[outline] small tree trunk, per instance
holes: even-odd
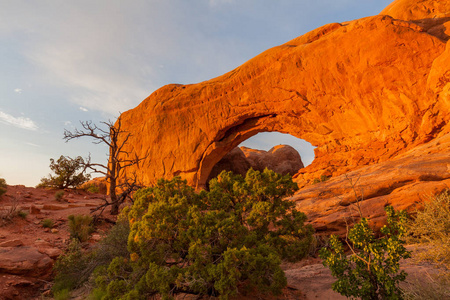
[[[113,215],[117,215],[119,212],[119,203],[118,198],[116,194],[116,184],[115,180],[111,180],[109,190],[111,200],[112,206],[111,204],[111,209],[110,213]]]
[[[119,200],[116,194],[117,179],[117,175],[116,171],[117,165],[116,157],[117,147],[116,143],[117,141],[117,136],[113,135],[111,139],[112,139],[112,145],[110,148],[110,166],[109,173],[110,185],[109,189],[112,206],[111,207],[111,214],[116,216],[119,212]]]

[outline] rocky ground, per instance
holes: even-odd
[[[23,186],[8,186],[7,192],[0,200],[0,299],[40,299],[40,294],[45,293],[51,288],[52,268],[56,259],[67,247],[70,237],[68,225],[68,215],[88,215],[96,207],[104,203],[104,195],[80,191],[66,190],[63,198],[59,201],[55,199],[56,190],[37,189]],[[110,226],[110,221],[114,221],[114,217],[106,211],[102,215],[102,221],[93,234],[89,242],[94,243],[100,239]],[[55,224],[50,228],[44,228],[42,224],[45,219],[50,219]],[[17,214],[13,219],[8,219],[12,214]],[[18,216],[17,212],[22,212],[22,217]]]
[[[2,224],[0,228],[0,299],[42,299],[42,295],[48,294],[51,287],[52,273],[52,267],[56,259],[66,249],[69,239],[68,216],[72,214],[78,214],[86,215],[91,213],[93,209],[104,202],[104,195],[98,194],[93,194],[83,191],[66,190],[63,199],[59,201],[55,199],[55,190],[38,189],[21,186],[9,186],[7,192],[0,201],[0,212]],[[288,280],[288,286],[280,299],[345,299],[331,290],[331,285],[334,281],[329,270],[323,266],[318,258],[310,258],[295,264],[283,264]],[[425,278],[427,274],[435,273],[436,269],[431,264],[415,264],[410,260],[403,265],[412,278]],[[105,234],[114,218],[105,211],[102,216],[103,220],[93,234],[90,243],[95,243]],[[12,209],[28,213],[25,217],[17,216],[11,220],[7,220],[6,216]],[[51,219],[54,223],[53,228],[43,228],[42,221],[46,219]],[[240,297],[238,299],[254,299],[252,295]],[[262,299],[271,299],[260,294]],[[73,299],[84,299],[82,295]]]

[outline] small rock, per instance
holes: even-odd
[[[38,248],[38,250],[40,253],[48,255],[49,257],[53,259],[57,259],[62,253],[62,250],[61,250],[57,248]]]
[[[22,241],[17,239],[13,240],[7,241],[0,243],[0,247],[19,247],[24,245]]]
[[[37,239],[35,242],[35,244],[37,247],[38,248],[47,247],[51,247],[52,245],[47,241],[41,239]]]
[[[100,234],[92,234],[92,235],[91,239],[95,241],[98,241],[102,239],[100,238],[102,238]]]
[[[52,230],[51,228],[51,233],[55,234],[59,232],[59,230],[55,228],[53,228]]]
[[[49,228],[45,228],[44,230],[45,232],[49,232],[51,230]]]
[[[30,281],[22,278],[18,278],[20,279],[16,279],[16,280],[12,285],[16,287],[33,285],[33,282]]]
[[[40,209],[35,206],[36,205],[31,205],[30,210],[30,214],[38,214],[40,213]]]
[[[44,210],[62,210],[67,208],[67,206],[65,205],[56,205],[48,204],[44,204],[43,207]]]

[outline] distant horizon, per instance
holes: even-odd
[[[0,44],[1,66],[0,105],[0,175],[10,185],[36,186],[49,172],[50,158],[57,158],[61,155],[86,157],[90,152],[93,161],[107,162],[108,149],[102,145],[95,145],[88,139],[80,139],[66,143],[62,140],[64,129],[72,130],[79,127],[79,121],[91,120],[95,123],[116,119],[121,112],[134,108],[160,87],[172,83],[190,84],[214,78],[232,70],[266,50],[284,43],[328,23],[349,21],[377,14],[393,1],[381,0],[321,0],[312,2],[304,0],[287,0],[280,2],[265,0],[193,0],[188,3],[180,0],[154,1],[61,1],[54,0],[29,2],[17,0],[0,2]],[[306,146],[294,146],[306,162],[312,156]],[[282,143],[283,137],[280,133],[265,140],[276,145]],[[261,137],[245,142],[249,147],[258,149]]]

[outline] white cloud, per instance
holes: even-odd
[[[89,112],[87,111],[89,110],[84,107],[80,106],[79,109],[84,112]]]
[[[29,130],[33,130],[34,131],[38,129],[38,127],[30,118],[24,117],[15,117],[4,112],[0,111],[0,121],[7,124],[12,125],[16,127]]]
[[[18,88],[14,89],[14,92],[19,93],[19,94],[22,93],[22,89]]]
[[[39,147],[39,148],[42,146],[29,142],[25,142],[25,144],[35,147]]]

